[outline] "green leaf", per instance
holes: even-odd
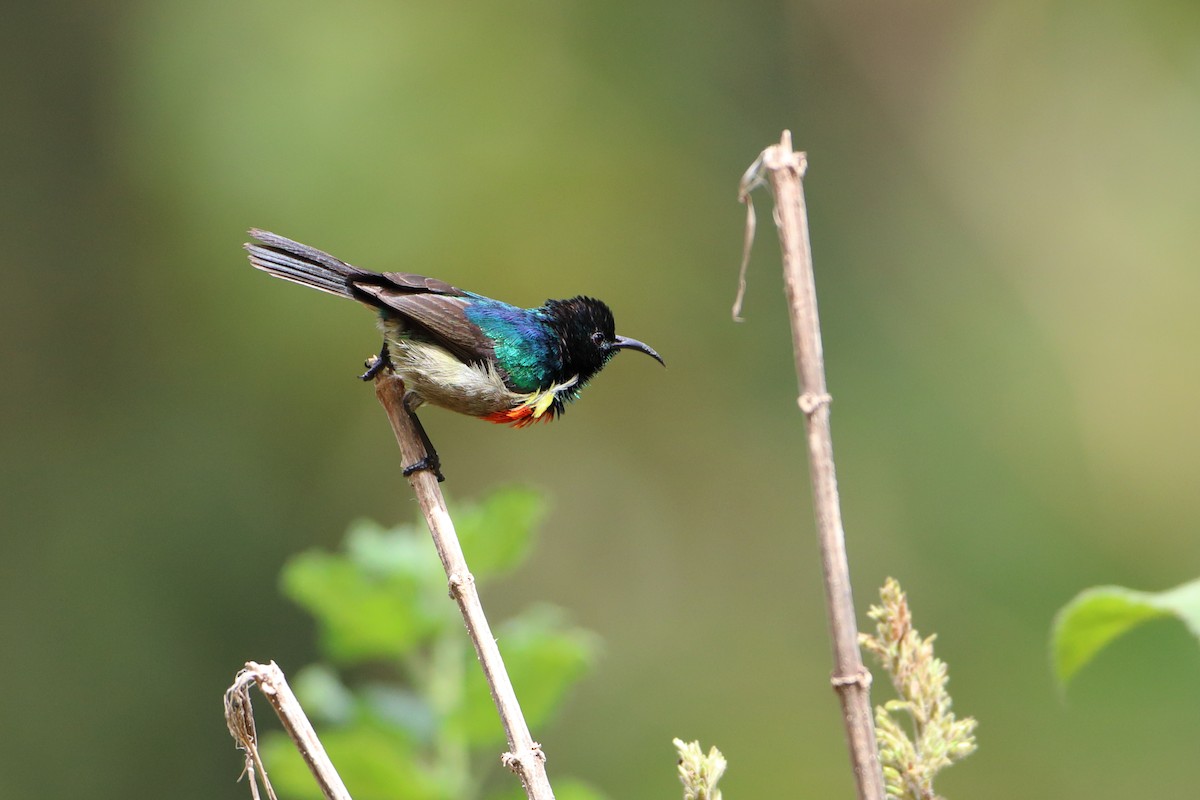
[[[379,577],[402,576],[424,584],[439,594],[444,593],[446,580],[444,572],[424,526],[402,525],[387,529],[372,521],[358,520],[352,524],[346,534],[345,547],[347,556],[367,574]]]
[[[1083,591],[1059,611],[1055,619],[1052,642],[1054,668],[1059,682],[1063,687],[1102,649],[1119,636],[1147,620],[1167,616],[1174,616],[1181,620],[1196,637],[1200,639],[1200,579],[1160,593],[1148,593],[1117,586],[1094,587]]]
[[[495,491],[478,506],[456,506],[452,509],[457,533],[472,574],[479,581],[500,575],[514,568],[524,561],[531,545],[534,528],[544,516],[545,504],[542,493],[526,487],[513,486]]]
[[[362,726],[319,732],[320,738],[332,763],[355,800],[442,800],[449,797],[451,791],[420,759],[404,739],[381,730]],[[262,752],[268,775],[281,797],[321,800],[323,796],[310,772],[289,738],[282,733],[273,733],[263,739]]]
[[[358,523],[347,536],[351,557],[311,551],[292,558],[285,566],[281,580],[284,593],[315,616],[320,628],[322,649],[331,659],[345,663],[402,655],[452,618],[452,604],[433,601],[436,593],[429,591],[431,567],[412,542],[413,534],[401,531],[387,532],[369,523]],[[367,553],[378,557],[369,560]]]
[[[370,719],[389,726],[411,738],[415,742],[427,744],[433,741],[437,732],[437,720],[434,712],[425,698],[403,688],[383,683],[369,683],[359,689],[358,693],[365,715]]]
[[[594,661],[599,649],[597,637],[589,631],[565,625],[560,609],[540,605],[501,625],[497,632],[497,641],[527,722],[531,728],[540,728],[559,706],[567,690],[584,674]],[[457,714],[446,723],[455,726],[472,745],[491,745],[503,741],[503,732],[487,685],[471,651],[468,667],[464,701]]]
[[[290,682],[298,699],[310,718],[340,724],[346,724],[353,718],[356,704],[355,695],[343,683],[335,670],[327,665],[318,663],[302,667]]]

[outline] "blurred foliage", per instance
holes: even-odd
[[[321,651],[337,668],[319,663],[300,670],[294,681],[298,698],[315,721],[327,751],[351,793],[360,799],[429,800],[507,796],[507,787],[491,788],[487,780],[497,769],[498,755],[506,744],[500,721],[455,604],[447,598],[445,575],[422,525],[404,525],[391,529],[360,521],[347,534],[343,553],[307,552],[288,561],[282,576],[284,592],[314,615],[321,633]],[[545,726],[573,685],[595,659],[598,645],[594,635],[566,623],[558,609],[537,605],[493,627],[528,725],[534,730]],[[541,495],[526,489],[510,488],[493,492],[482,504],[450,507],[471,571],[480,587],[524,561],[534,528],[543,515]],[[277,732],[265,739],[263,753],[273,782],[287,797],[322,797],[290,739]],[[565,797],[600,797],[578,781],[568,782]]]
[[[1065,688],[1081,668],[1087,665],[1102,649],[1135,627],[1152,619],[1174,617],[1183,623],[1194,636],[1200,639],[1200,579],[1163,592],[1153,593],[1138,591],[1117,586],[1093,587],[1082,592],[1059,611],[1055,618],[1052,640],[1052,650],[1054,670],[1061,686]]]
[[[868,615],[876,624],[875,634],[860,634],[860,645],[874,656],[889,678],[898,697],[876,707],[875,727],[888,797],[897,800],[936,800],[933,783],[938,773],[977,750],[974,732],[978,723],[972,717],[957,719],[952,710],[952,699],[947,690],[948,670],[946,663],[934,656],[933,645],[936,634],[923,638],[915,628],[906,596],[897,581],[889,577],[880,590],[881,603],[870,607]]]

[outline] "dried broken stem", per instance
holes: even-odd
[[[507,738],[509,750],[502,755],[502,763],[519,776],[529,800],[553,800],[553,793],[545,769],[545,757],[538,743],[532,738],[481,604],[436,477],[429,470],[418,470],[408,476],[428,525],[437,551],[446,572],[451,597],[457,602],[487,681]],[[385,369],[375,377],[376,396],[387,414],[398,443],[404,465],[414,463],[426,455],[420,436],[404,406],[405,384]]]
[[[784,130],[780,144],[767,147],[743,177],[740,198],[748,204],[748,227],[753,219],[749,191],[768,180],[775,197],[775,217],[783,255],[784,277],[792,328],[796,372],[800,387],[798,403],[806,421],[811,479],[835,666],[832,683],[840,699],[859,800],[885,800],[885,790],[878,754],[869,695],[870,674],[864,667],[860,652],[833,456],[830,422],[830,396],[827,391],[806,208],[802,183],[806,167],[805,154],[793,152],[790,132]]]
[[[246,754],[246,772],[249,776],[253,797],[259,798],[256,770],[270,800],[275,800],[275,793],[269,781],[257,747],[257,740],[249,692],[250,683],[257,683],[260,691],[270,703],[314,776],[324,796],[329,800],[350,800],[350,796],[286,680],[282,671],[273,661],[266,665],[248,661],[225,694],[225,717],[231,734]]]

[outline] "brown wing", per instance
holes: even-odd
[[[395,288],[417,293],[424,293],[457,297],[465,297],[469,294],[444,281],[411,273],[389,272],[378,274]]]
[[[403,319],[419,334],[465,361],[480,363],[494,360],[492,341],[473,323],[466,317],[465,311],[473,296],[443,281],[407,273],[385,273],[351,281],[356,292],[371,297],[366,301],[396,314]]]

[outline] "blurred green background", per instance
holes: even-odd
[[[417,271],[523,305],[588,292],[612,304],[621,331],[657,347],[670,367],[621,356],[559,423],[517,432],[432,410],[423,415],[458,498],[513,479],[544,487],[555,503],[530,566],[484,600],[498,617],[537,599],[556,603],[605,640],[605,657],[542,740],[551,773],[583,777],[616,797],[676,797],[672,736],[718,744],[729,758],[729,798],[852,796],[831,666],[774,232],[762,214],[743,325],[729,321],[744,219],[734,195],[742,170],[788,126],[811,160],[807,182],[839,469],[857,603],[863,612],[886,575],[897,576],[950,668],[957,712],[978,717],[980,750],[939,783],[950,798],[1195,796],[1200,654],[1179,625],[1154,624],[1117,643],[1061,697],[1051,679],[1046,644],[1052,612],[1084,586],[1109,582],[1160,590],[1200,575],[1199,425],[1200,5],[1171,2],[662,2],[455,4],[236,2],[88,3],[66,0],[10,8],[3,62],[1,359],[0,796],[247,798],[221,712],[221,694],[245,659],[274,659],[291,671],[314,659],[313,623],[276,590],[281,563],[299,550],[337,544],[351,519],[410,520],[416,512],[385,417],[354,373],[378,343],[367,311],[257,274],[240,251],[247,226],[267,227],[369,268]]]

